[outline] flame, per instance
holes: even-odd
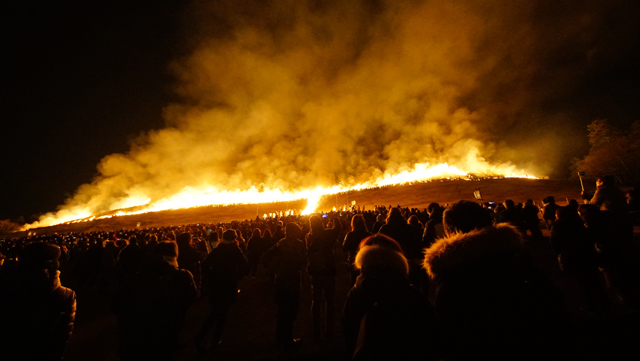
[[[490,176],[534,178],[510,163],[495,164],[485,160],[509,157],[522,163],[540,160],[538,144],[557,144],[528,137],[512,150],[505,133],[528,107],[526,94],[514,90],[505,103],[502,95],[505,81],[495,81],[491,76],[512,52],[513,46],[493,47],[476,53],[478,40],[500,38],[506,44],[528,45],[510,40],[524,38],[518,19],[529,19],[528,7],[510,7],[520,17],[505,16],[505,25],[515,24],[515,33],[485,18],[485,7],[452,5],[447,2],[386,2],[384,7],[371,7],[368,2],[334,2],[318,7],[294,1],[287,4],[288,11],[262,2],[225,2],[226,6],[212,6],[201,2],[188,12],[196,15],[188,41],[193,52],[172,62],[177,102],[166,105],[161,113],[168,126],[142,134],[126,154],[110,154],[97,165],[98,175],[90,184],[84,184],[58,211],[47,214],[29,228],[118,216],[211,205],[252,204],[308,199],[304,213],[314,212],[323,196],[362,189],[442,178],[467,179]],[[525,56],[521,69],[538,69]],[[506,80],[521,80],[520,72],[512,72]],[[225,19],[225,31],[207,31],[219,28],[219,19]],[[543,151],[550,155],[554,149],[548,146]],[[502,11],[503,3],[494,6]]]
[[[308,198],[307,199],[307,207],[303,210],[301,214],[304,215],[308,215],[314,213],[318,207],[321,197],[322,196],[317,195],[313,195]]]
[[[50,213],[39,221],[25,226],[23,230],[66,223],[75,223],[128,215],[213,205],[252,204],[293,201],[303,199],[307,199],[307,207],[299,213],[305,215],[315,213],[323,196],[378,187],[438,179],[470,179],[476,176],[499,176],[507,178],[522,178],[537,179],[537,177],[529,175],[509,164],[505,165],[491,165],[472,151],[467,158],[466,167],[472,171],[461,169],[457,166],[444,163],[433,165],[427,162],[415,164],[412,168],[393,173],[386,172],[381,176],[371,181],[350,186],[336,185],[329,187],[318,187],[293,191],[286,191],[266,187],[258,189],[254,186],[247,190],[220,190],[212,186],[200,188],[194,187],[185,187],[179,192],[170,197],[153,202],[150,198],[139,195],[132,196],[115,204],[119,206],[135,206],[136,210],[114,209],[114,214],[102,215],[93,214],[90,209],[84,208],[69,210],[62,210],[55,214]],[[284,214],[294,214],[293,210],[287,210]],[[275,216],[272,212],[268,216]]]

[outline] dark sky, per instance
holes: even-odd
[[[0,99],[0,132],[2,141],[0,185],[0,219],[14,219],[20,215],[33,222],[33,215],[53,211],[81,186],[96,177],[96,166],[105,155],[128,152],[131,140],[150,130],[164,128],[163,107],[176,99],[174,88],[175,78],[169,70],[170,62],[186,53],[185,17],[186,1],[173,0],[121,1],[72,1],[39,2],[14,1],[3,5],[1,11],[3,59]],[[593,32],[567,34],[561,20],[575,12],[571,6],[560,7],[556,4],[582,4],[582,1],[538,1],[535,35],[541,51],[528,53],[538,65],[531,74],[517,75],[526,61],[504,57],[498,71],[488,71],[480,81],[492,82],[491,92],[470,92],[464,100],[470,108],[492,103],[517,91],[509,86],[527,81],[526,89],[533,89],[544,97],[526,102],[535,105],[536,115],[560,113],[581,122],[576,129],[584,129],[586,142],[586,125],[595,118],[606,118],[621,128],[640,118],[640,6],[632,0],[607,2],[614,5],[600,6],[598,2],[583,2],[594,9],[581,10],[593,25]],[[514,139],[529,130],[527,122],[514,122],[509,136]],[[488,43],[483,47],[489,54],[500,42]],[[583,144],[575,153],[567,152],[568,157],[587,150]],[[500,115],[499,104],[490,109]],[[520,108],[525,112],[530,110],[526,104]],[[503,74],[500,68],[516,74]],[[519,66],[510,69],[510,61]]]
[[[105,155],[128,150],[130,139],[145,131],[163,126],[161,111],[171,95],[168,64],[179,48],[175,42],[181,11],[181,1],[151,0],[147,1],[55,1],[40,2],[12,1],[2,6],[2,31],[3,47],[2,86],[0,111],[2,142],[2,171],[0,187],[0,220],[54,210],[82,184],[90,182],[96,172],[96,165]]]

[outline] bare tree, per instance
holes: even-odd
[[[629,131],[623,132],[613,126],[606,120],[599,119],[590,123],[587,128],[589,133],[588,136],[591,147],[588,155],[583,158],[574,160],[573,169],[575,174],[579,171],[583,171],[590,175],[612,175],[621,183],[633,183],[640,180],[640,121],[634,122]]]

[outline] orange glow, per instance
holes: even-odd
[[[138,195],[130,197],[117,204],[125,206],[138,208],[134,210],[114,209],[115,213],[101,216],[93,214],[90,209],[82,209],[62,210],[55,214],[50,214],[44,217],[38,222],[25,226],[24,230],[33,228],[50,226],[66,223],[76,223],[120,216],[212,205],[251,204],[293,201],[307,198],[307,207],[300,213],[306,215],[316,213],[320,201],[323,196],[350,191],[436,179],[471,179],[472,174],[479,177],[498,176],[509,178],[527,178],[536,179],[537,177],[526,174],[510,165],[495,166],[487,163],[483,159],[478,160],[475,156],[467,159],[466,166],[472,171],[465,171],[455,166],[444,163],[433,165],[426,163],[415,164],[412,169],[404,170],[393,174],[385,173],[375,180],[350,186],[336,185],[329,187],[319,187],[294,191],[285,191],[266,187],[259,189],[252,187],[247,190],[219,190],[215,187],[186,187],[172,196],[152,202],[150,198]],[[287,211],[286,214],[293,214],[293,211]]]

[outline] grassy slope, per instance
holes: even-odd
[[[461,200],[475,200],[472,192],[479,187],[485,201],[501,202],[509,198],[518,203],[531,198],[539,204],[545,196],[554,196],[559,204],[565,205],[565,197],[579,199],[581,189],[578,181],[513,179],[490,179],[478,181],[439,181],[391,186],[341,194],[326,197],[321,201],[319,210],[328,211],[337,206],[350,205],[354,199],[358,205],[371,209],[376,205],[396,206],[424,208],[431,202],[437,202],[441,204],[448,204]],[[208,222],[223,222],[253,218],[258,215],[291,209],[299,210],[306,206],[306,200],[299,201],[253,205],[237,205],[214,207],[203,207],[159,212],[113,218],[81,223],[42,228],[37,233],[69,232],[74,231],[78,232],[102,230],[133,229],[139,222],[141,227],[157,227],[166,225]]]

